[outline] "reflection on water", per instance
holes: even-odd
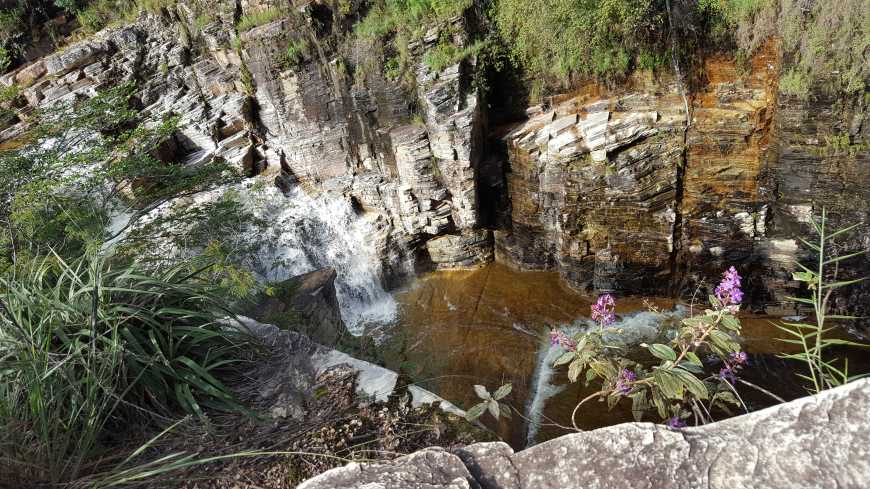
[[[392,326],[383,345],[388,367],[407,373],[422,386],[465,408],[478,402],[472,385],[481,384],[492,390],[505,383],[514,384],[509,403],[521,414],[497,422],[487,415],[481,419],[516,449],[567,433],[561,426],[571,426],[571,414],[577,402],[595,391],[595,387],[569,383],[563,368],[551,368],[559,350],[550,347],[547,332],[552,325],[575,331],[588,326],[589,308],[594,298],[581,295],[562,284],[556,272],[519,272],[501,264],[492,264],[477,270],[436,272],[418,279],[413,286],[395,295],[400,310],[398,322]],[[783,335],[765,317],[743,317],[745,349],[753,354],[751,368],[746,369],[744,378],[790,399],[804,394],[790,365],[772,355],[783,351],[784,344],[775,340]],[[629,344],[666,340],[668,330],[689,311],[667,299],[634,297],[617,300],[618,327],[623,330],[622,336],[613,340]],[[603,403],[590,402],[577,415],[577,425],[583,429],[591,429],[633,420],[629,402],[622,402],[610,412]],[[757,408],[772,404],[770,398],[750,389],[740,393],[750,407]],[[663,313],[649,312],[649,305],[656,308]]]

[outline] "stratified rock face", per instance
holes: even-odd
[[[812,238],[810,219],[827,207],[832,227],[860,224],[843,244],[845,252],[870,251],[870,152],[867,96],[829,94],[820,83],[807,102],[779,93],[778,76],[790,68],[771,41],[742,66],[724,56],[706,59],[702,79],[684,99],[680,85],[668,74],[638,75],[624,85],[608,90],[591,82],[526,112],[530,117],[505,135],[506,161],[485,152],[486,107],[473,82],[474,56],[435,73],[421,60],[447,35],[460,48],[470,42],[468,19],[458,18],[432,28],[409,46],[410,69],[396,80],[387,79],[380,64],[382,45],[352,36],[353,15],[332,14],[329,2],[297,2],[276,20],[235,35],[239,18],[268,8],[267,2],[209,1],[211,23],[199,25],[190,0],[183,0],[155,15],[143,14],[131,25],[112,28],[0,77],[0,85],[18,84],[30,108],[44,108],[94,95],[98,90],[123,82],[136,82],[145,114],[180,116],[183,126],[160,159],[199,163],[220,157],[247,173],[274,181],[284,189],[297,184],[311,193],[326,192],[350,201],[374,223],[370,243],[383,263],[384,281],[389,288],[415,272],[436,267],[471,267],[494,258],[524,269],[557,269],[571,286],[582,290],[639,293],[694,291],[697,284],[717,282],[720,272],[733,264],[746,279],[747,299],[755,308],[782,313],[799,284],[791,279],[795,261],[808,255],[799,238]],[[833,303],[836,310],[870,316],[870,282]],[[870,269],[867,256],[841,263],[840,278],[864,277]],[[0,141],[22,137],[26,122],[0,131]],[[307,45],[300,60],[287,59],[287,45]],[[496,226],[491,242],[481,229]]]
[[[310,489],[397,487],[511,489],[602,489],[606,488],[653,489],[708,487],[726,489],[741,487],[780,489],[813,487],[864,488],[870,484],[870,416],[870,381],[863,380],[813,396],[702,427],[677,430],[646,423],[629,423],[562,437],[516,453],[505,443],[484,443],[471,445],[452,455],[437,449],[426,450],[388,463],[365,465],[353,464],[327,472],[302,484],[299,488]],[[421,473],[433,474],[421,480]]]
[[[497,233],[497,251],[499,258],[526,268],[558,268],[573,287],[603,290],[646,290],[659,287],[669,279],[677,201],[678,170],[682,161],[682,132],[686,118],[683,101],[675,85],[659,96],[639,91],[602,98],[596,95],[579,95],[538,114],[506,136],[510,153],[509,191],[512,208],[511,231]]]
[[[778,75],[783,69],[774,42],[767,44],[743,67],[730,58],[714,57],[705,61],[705,84],[683,100],[678,85],[635,78],[627,87],[609,93],[592,84],[580,88],[579,95],[558,99],[550,108],[531,107],[529,120],[515,128],[504,138],[509,148],[507,181],[511,207],[509,229],[496,232],[496,258],[523,268],[559,270],[571,286],[587,290],[636,293],[693,291],[697,283],[716,283],[723,270],[735,265],[744,277],[751,304],[781,313],[799,283],[790,280],[795,260],[808,257],[800,238],[814,239],[810,219],[827,207],[831,228],[854,224],[860,225],[842,244],[847,253],[869,249],[870,148],[867,143],[866,97],[820,94],[807,102],[778,93]],[[840,310],[865,311],[870,286],[864,286],[835,304]],[[866,275],[870,264],[865,256],[844,263],[841,279]]]
[[[458,235],[446,235],[428,241],[426,245],[433,263],[439,268],[467,268],[479,266],[492,261],[493,257],[492,244],[492,232],[487,230],[471,230]]]
[[[442,29],[448,29],[459,47],[469,42],[465,18],[454,18],[448,25],[432,26],[422,39],[411,44],[410,72],[401,82],[386,79],[379,64],[370,69],[373,47],[353,38],[343,15],[335,15],[334,29],[323,30],[312,9],[321,17],[330,7],[303,2],[285,11],[278,19],[240,33],[234,42],[237,19],[269,7],[265,2],[209,2],[210,23],[201,26],[190,3],[180,2],[156,15],[144,13],[131,25],[105,30],[58,53],[22,67],[2,78],[3,84],[20,83],[31,107],[43,108],[95,95],[97,91],[127,81],[136,83],[145,114],[181,116],[182,127],[162,159],[198,163],[218,158],[231,162],[248,175],[266,177],[283,186],[298,184],[311,193],[330,192],[351,200],[378,225],[371,242],[386,265],[386,280],[432,265],[425,243],[438,235],[464,233],[480,228],[477,176],[484,128],[478,93],[471,82],[475,59],[466,59],[435,73],[422,61],[424,54],[440,40]],[[307,46],[300,61],[288,60],[286,53],[289,43]],[[467,254],[468,241],[456,242],[462,249],[446,250],[449,240],[437,249],[439,253]],[[23,124],[0,133],[0,140],[21,134]],[[492,258],[491,250],[479,252],[476,260]]]

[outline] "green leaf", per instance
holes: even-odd
[[[473,388],[477,396],[481,399],[483,399],[487,400],[491,397],[488,391],[484,386],[480,385],[474,385]]]
[[[553,367],[557,367],[568,363],[575,358],[575,352],[565,352],[554,362]]]
[[[828,265],[834,263],[845,260],[862,255],[867,252],[863,250],[858,252],[857,252],[837,257],[829,259],[824,262],[824,265]]]
[[[692,351],[688,351],[685,355],[686,360],[691,363],[698,366],[703,366],[703,365],[700,359],[696,353]]]
[[[805,245],[811,249],[817,252],[821,250],[820,249],[819,246],[804,239],[799,237],[798,239]]]
[[[591,381],[595,379],[596,375],[595,371],[591,369],[586,370],[585,379],[585,385],[588,385]]]
[[[709,394],[707,389],[703,382],[696,377],[691,373],[685,370],[678,368],[676,368],[670,371],[680,379],[680,380],[686,387],[692,395],[699,399],[707,399]]]
[[[499,404],[496,400],[491,400],[487,402],[487,407],[490,413],[495,419],[499,419],[500,410],[499,408]]]
[[[645,411],[646,411],[651,407],[648,399],[646,390],[640,390],[640,391],[631,393],[629,396],[632,400],[632,413],[635,421],[640,422]]]
[[[581,360],[577,359],[572,362],[569,367],[568,374],[569,380],[572,382],[576,382],[585,365]]]
[[[862,224],[858,223],[836,231],[830,234],[827,238],[830,239],[842,234],[847,233],[857,228]]]
[[[734,316],[730,314],[725,314],[722,318],[722,325],[726,328],[730,330],[735,332],[739,332],[741,328],[741,324],[739,320]]]
[[[510,419],[512,416],[511,409],[509,405],[505,403],[500,403],[500,414],[505,418]]]
[[[494,394],[492,399],[500,400],[510,394],[512,390],[512,384],[503,384]]]
[[[473,421],[480,417],[487,409],[487,402],[482,402],[475,405],[466,411],[466,420]]]
[[[661,369],[654,370],[653,376],[656,384],[666,398],[679,400],[683,398],[684,389],[683,385],[669,370]]]
[[[861,278],[857,279],[823,284],[822,289],[831,289],[838,288],[859,283],[865,281],[867,278]]]
[[[674,361],[677,356],[675,351],[670,347],[665,344],[655,344],[649,345],[648,349],[652,355],[660,359]]]
[[[684,361],[679,364],[679,367],[691,372],[699,374],[703,374],[705,370],[701,367],[693,363]]]
[[[814,301],[810,299],[805,298],[791,297],[786,297],[786,300],[793,302],[796,302],[806,304],[813,306],[815,305]]]

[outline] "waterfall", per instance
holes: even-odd
[[[557,385],[551,383],[554,373],[565,376],[564,372],[555,373],[553,364],[564,351],[561,347],[551,345],[548,333],[543,338],[537,357],[537,364],[531,380],[530,394],[526,409],[526,415],[528,426],[526,440],[528,445],[534,444],[541,425],[547,401],[564,390],[567,384]],[[615,332],[605,334],[604,338],[607,343],[617,346],[631,347],[643,342],[652,342],[661,337],[667,337],[677,321],[687,315],[688,309],[682,306],[678,306],[671,311],[662,312],[642,311],[621,316],[611,327]],[[561,329],[570,336],[598,326],[590,319],[579,319],[572,324]],[[570,424],[570,420],[564,421]]]
[[[362,334],[367,323],[384,323],[392,321],[396,317],[397,307],[393,297],[385,291],[382,285],[382,265],[376,250],[377,239],[381,234],[373,221],[365,216],[358,216],[348,199],[325,194],[313,198],[297,187],[285,194],[274,186],[258,190],[247,189],[240,193],[243,202],[256,214],[268,222],[267,235],[259,237],[257,256],[253,260],[255,273],[263,280],[279,281],[324,267],[331,267],[337,271],[336,290],[343,320],[353,334]]]
[[[546,401],[564,390],[564,385],[554,385],[550,381],[554,373],[553,364],[563,352],[561,347],[551,345],[549,335],[544,335],[537,357],[536,366],[531,381],[530,395],[526,408],[526,415],[528,427],[526,434],[526,445],[531,446],[535,441],[540,427]]]

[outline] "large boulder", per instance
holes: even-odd
[[[865,488],[870,486],[870,380],[862,380],[820,394],[705,426],[677,430],[647,423],[629,423],[561,437],[517,453],[504,443],[484,443],[471,445],[452,454],[428,450],[384,464],[364,465],[353,464],[327,472],[301,485],[303,489],[359,488],[433,488],[478,487],[482,489],[567,489],[624,488],[629,489],[706,488]],[[467,477],[460,465],[468,469]]]

